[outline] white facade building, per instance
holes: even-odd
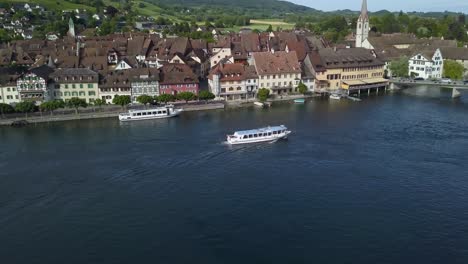
[[[232,58],[232,53],[231,48],[213,48],[211,52],[215,55],[211,56],[210,61],[211,68],[212,67],[216,66],[219,62],[226,58]]]
[[[7,84],[4,86],[0,86],[0,103],[9,104],[17,103],[20,102],[19,92],[18,91],[16,85],[16,83],[10,83],[12,84]]]
[[[443,70],[443,58],[440,49],[436,49],[435,51],[431,52],[420,52],[413,56],[409,60],[409,75],[415,77],[420,77],[426,79],[438,79],[442,78]]]

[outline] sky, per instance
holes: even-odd
[[[468,13],[468,0],[390,0],[392,1],[384,0],[367,0],[368,4],[368,10],[373,11],[378,11],[384,9],[392,11],[425,11],[423,12],[434,11],[441,12],[446,11],[461,12]],[[343,9],[360,10],[362,0],[288,0],[291,2],[311,7],[320,10],[327,11],[331,11],[339,9]]]

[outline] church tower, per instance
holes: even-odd
[[[68,36],[73,37],[71,38],[75,38],[75,31],[73,19],[70,17],[69,21],[69,25]]]
[[[362,4],[361,13],[357,21],[356,36],[356,41],[355,46],[358,47],[362,47],[362,43],[368,38],[369,32],[369,20],[367,8],[367,0],[363,0]]]

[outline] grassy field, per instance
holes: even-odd
[[[85,5],[72,3],[64,0],[26,0],[28,1],[20,0],[0,0],[0,1],[8,3],[28,3],[39,4],[50,10],[60,11],[64,10],[81,9],[86,9],[91,11],[95,11],[94,7]],[[182,21],[175,16],[167,15],[165,11],[157,5],[139,0],[137,0],[132,2],[135,9],[139,14],[156,18],[161,17],[170,19],[175,22],[179,22]],[[245,26],[253,30],[266,31],[270,24],[271,25],[275,31],[278,26],[282,29],[291,29],[295,26],[278,19],[253,19],[250,26]],[[233,26],[235,27],[222,29],[224,31],[237,32],[244,27],[240,26]],[[104,0],[104,5],[111,5],[117,8],[119,4],[110,0]],[[140,3],[144,4],[143,8],[139,7]]]
[[[2,0],[3,3],[27,3],[31,5],[31,3],[36,4],[43,5],[46,9],[50,10],[54,10],[58,11],[76,9],[85,9],[93,11],[95,11],[95,8],[90,6],[72,3],[66,1],[60,0],[30,0],[26,1],[16,0]]]
[[[295,26],[292,24],[286,23],[286,22],[274,19],[264,19],[260,20],[252,19],[249,21],[253,24],[263,24],[275,26]]]
[[[249,21],[252,23],[248,26],[237,26],[230,28],[226,28],[222,30],[225,31],[237,32],[242,28],[249,28],[253,30],[265,31],[268,29],[269,25],[272,25],[274,31],[278,27],[279,27],[284,30],[289,30],[294,28],[294,24],[290,24],[280,20],[271,19],[253,20],[255,19]]]
[[[29,0],[25,1],[21,0],[0,0],[0,1],[8,3],[28,3],[39,4],[43,6],[48,10],[53,10],[57,11],[77,9],[84,9],[92,11],[96,11],[94,7],[80,4],[77,4],[62,0]],[[174,21],[180,21],[175,17],[164,14],[164,10],[157,6],[146,2],[144,2],[145,7],[140,9],[139,5],[143,1],[133,1],[133,5],[135,9],[139,14],[147,16],[156,17],[154,18],[161,17],[168,18]],[[110,0],[103,0],[104,4],[114,6],[117,8],[119,4],[115,2],[111,2]]]
[[[133,1],[133,5],[135,9],[138,13],[142,15],[156,18],[161,17],[170,19],[175,22],[179,22],[180,21],[176,17],[165,14],[164,15],[164,10],[163,10],[158,6],[147,2],[139,1]],[[138,4],[142,3],[146,6],[144,8],[140,8]]]

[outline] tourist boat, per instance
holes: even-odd
[[[279,126],[275,126],[256,129],[251,130],[237,131],[233,134],[227,136],[227,143],[232,145],[239,144],[255,143],[266,142],[270,142],[275,141],[281,139],[286,139],[291,132],[283,125]]]
[[[254,102],[254,105],[260,107],[264,107],[265,106],[264,103],[260,102]]]
[[[305,99],[303,98],[299,98],[301,99],[294,99],[294,103],[300,104],[304,104],[305,103]]]
[[[183,110],[184,109],[175,109],[173,105],[169,105],[167,106],[148,109],[136,110],[129,110],[128,113],[123,113],[119,114],[119,120],[122,121],[146,120],[152,119],[156,119],[174,117],[180,114]]]
[[[338,94],[333,93],[331,94],[330,94],[329,98],[335,100],[340,100],[341,98],[342,97]]]

